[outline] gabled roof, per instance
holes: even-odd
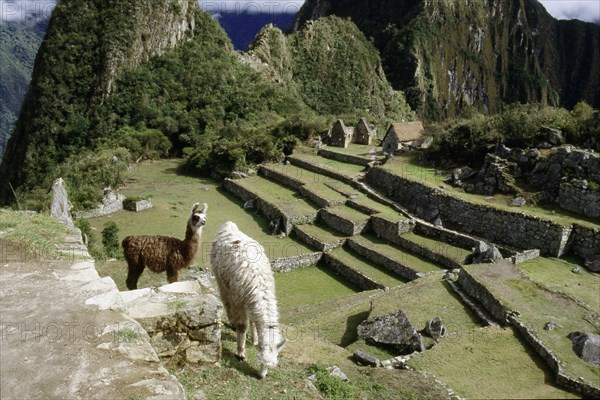
[[[399,142],[407,142],[416,140],[422,137],[424,133],[424,129],[422,123],[419,121],[415,121],[413,122],[403,122],[395,123],[391,124],[386,136],[392,132],[395,134]]]

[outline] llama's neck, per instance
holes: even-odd
[[[200,243],[200,239],[202,234],[202,226],[197,230],[192,229],[189,225],[187,227],[184,241],[182,243],[182,252],[187,261],[189,262],[193,259],[197,252]]]

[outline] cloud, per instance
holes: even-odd
[[[25,21],[46,19],[49,18],[55,6],[56,2],[55,0],[0,0],[0,23],[5,23],[11,21]]]
[[[199,0],[199,3],[202,8],[212,14],[225,13],[250,14],[296,14],[304,2],[304,0],[281,0],[277,1],[269,0],[256,1],[242,0]]]
[[[540,0],[540,1],[549,13],[557,19],[577,19],[585,21],[598,23],[600,20],[600,0]]]

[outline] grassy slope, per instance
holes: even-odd
[[[209,259],[210,245],[221,225],[228,220],[235,221],[241,230],[248,233],[262,244],[271,260],[287,255],[291,256],[311,252],[307,247],[289,238],[279,239],[268,234],[268,221],[252,212],[244,211],[238,199],[220,190],[214,181],[183,176],[176,173],[180,160],[163,160],[139,165],[131,174],[129,182],[123,190],[125,195],[152,195],[154,208],[140,213],[122,212],[103,217],[88,220],[99,233],[107,221],[115,221],[120,229],[120,240],[129,235],[165,235],[183,238],[187,219],[192,204],[196,202],[206,202],[209,206],[207,224],[204,229],[201,248],[195,263],[202,268],[207,268]],[[123,262],[99,264],[99,272],[107,274],[118,274],[115,282],[123,289],[127,265]],[[165,274],[157,275],[146,272],[141,276],[139,288],[165,281]]]

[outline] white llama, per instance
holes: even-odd
[[[279,327],[279,317],[276,300],[274,278],[270,263],[262,246],[257,242],[240,231],[236,224],[232,222],[227,222],[222,225],[218,234],[213,243],[211,254],[211,264],[229,321],[236,328],[238,358],[245,359],[246,332],[251,325],[257,330],[260,367],[260,378],[267,376],[268,368],[276,368],[278,355],[285,342],[281,335]]]

